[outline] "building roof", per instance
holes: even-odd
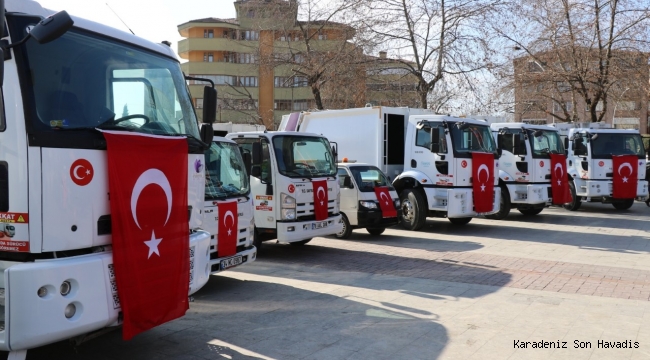
[[[239,25],[239,22],[234,18],[225,19],[210,17],[208,18],[197,19],[191,20],[189,21],[179,25],[180,26],[185,25],[191,23],[225,23],[235,25]]]

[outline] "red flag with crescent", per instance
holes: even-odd
[[[184,315],[188,308],[189,270],[188,168],[188,148],[186,139],[129,133],[103,131],[107,144],[107,160],[112,228],[113,261],[118,294],[123,316],[123,338],[127,340],[144,331]]]
[[[238,222],[237,201],[230,201],[228,202],[222,202],[218,203],[218,216],[219,222],[217,240],[217,251],[219,257],[231,256],[237,254],[238,226]]]
[[[312,180],[313,187],[314,203],[314,208],[315,220],[324,220],[328,218],[328,197],[327,180]]]
[[[560,205],[571,202],[572,199],[569,187],[566,165],[566,156],[563,154],[550,154],[551,160],[551,181],[552,199],[552,203],[556,205]]]
[[[374,190],[381,209],[383,218],[390,218],[397,217],[397,212],[395,208],[391,197],[389,191],[388,187],[384,186],[376,187],[375,186]]]
[[[637,194],[638,166],[637,167],[638,156],[634,155],[612,155],[613,165],[613,189],[612,196],[616,199],[634,199]]]
[[[490,153],[476,152],[472,152],[472,178],[474,207],[474,211],[478,213],[487,213],[493,211],[494,195],[494,154]]]

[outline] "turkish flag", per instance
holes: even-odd
[[[395,208],[391,197],[389,191],[388,187],[384,186],[379,187],[375,187],[374,190],[381,209],[383,218],[388,218],[397,217],[397,212]]]
[[[328,199],[327,180],[312,180],[313,187],[314,203],[314,210],[315,220],[323,220],[327,219],[328,215]]]
[[[474,210],[478,213],[485,213],[493,211],[494,193],[494,154],[491,153],[475,152],[472,155],[472,167]]]
[[[107,144],[107,152],[112,230],[113,260],[118,293],[124,318],[123,327],[123,339],[128,340],[137,334],[184,315],[188,308],[189,264],[188,175],[188,146],[185,138],[170,138],[130,133],[103,131]]]
[[[217,248],[218,256],[222,257],[235,255],[237,251],[238,229],[238,222],[237,201],[231,201],[229,202],[222,202],[218,203],[218,217],[219,221],[218,228],[218,239]]]
[[[572,201],[572,199],[569,187],[566,166],[566,156],[563,154],[550,154],[551,160],[551,179],[552,201],[554,205],[561,205]]]
[[[638,160],[638,156],[634,155],[612,155],[613,165],[613,193],[612,195],[614,199],[634,199],[637,194],[638,169],[637,164]]]

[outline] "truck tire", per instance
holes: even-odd
[[[613,202],[612,204],[615,209],[620,210],[627,210],[632,207],[632,206],[634,203],[634,199],[628,199],[618,202]]]
[[[341,239],[345,239],[349,238],[352,232],[352,229],[348,220],[345,214],[341,214],[342,216],[343,229],[339,233],[335,234],[337,238]]]
[[[254,229],[254,233],[253,244],[256,248],[258,253],[259,254],[261,250],[263,242],[260,235],[259,235],[256,226]]]
[[[511,209],[511,201],[510,197],[509,192],[506,186],[500,185],[501,191],[500,205],[500,209],[497,213],[485,216],[485,218],[490,219],[497,220],[501,220],[507,217]]]
[[[570,211],[576,211],[580,208],[581,204],[581,197],[576,195],[576,190],[575,185],[573,181],[570,181],[569,184],[570,191],[572,199],[572,201],[563,205],[564,208]]]
[[[454,225],[459,226],[468,224],[472,219],[472,217],[464,217],[460,218],[448,218],[449,221]]]
[[[289,244],[293,246],[301,246],[306,244],[312,240],[311,238],[305,240],[294,242],[290,242]]]
[[[424,194],[420,190],[414,189],[404,189],[400,195],[401,207],[401,224],[405,229],[415,231],[420,230],[425,225],[427,213],[428,211]]]
[[[522,214],[526,216],[532,216],[537,215],[542,212],[544,208],[527,208],[525,209],[518,209],[518,211]]]
[[[385,230],[385,228],[366,228],[367,232],[372,235],[377,236],[381,235]]]

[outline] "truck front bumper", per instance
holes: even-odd
[[[493,211],[486,213],[478,213],[474,211],[473,192],[473,188],[425,188],[430,211],[439,211],[446,212],[447,218],[456,218],[475,217],[481,215],[487,215],[495,213],[500,210],[500,201],[501,191],[499,187],[495,185],[494,189],[493,206]]]
[[[551,184],[507,184],[508,189],[511,201],[514,204],[528,204],[532,205],[549,203],[552,201],[551,196]]]
[[[343,229],[343,225],[341,221],[341,214],[329,217],[325,220],[317,221],[277,222],[277,239],[281,242],[295,242],[310,239],[314,237],[332,235],[338,233]]]
[[[232,256],[220,257],[221,258],[210,259],[210,273],[215,274],[228,269],[232,269],[239,266],[243,265],[248,264],[256,260],[257,251],[256,247],[251,245],[249,248],[245,248],[241,251]]]
[[[578,196],[589,197],[611,197],[613,188],[613,182],[608,180],[603,181],[587,180],[580,185],[578,184],[576,191]],[[637,180],[637,198],[647,198],[649,193],[648,190],[648,181],[644,180]]]
[[[399,221],[398,217],[394,217],[384,218],[381,210],[359,210],[357,213],[357,220],[358,224],[354,227],[363,228],[384,228],[398,224]]]

